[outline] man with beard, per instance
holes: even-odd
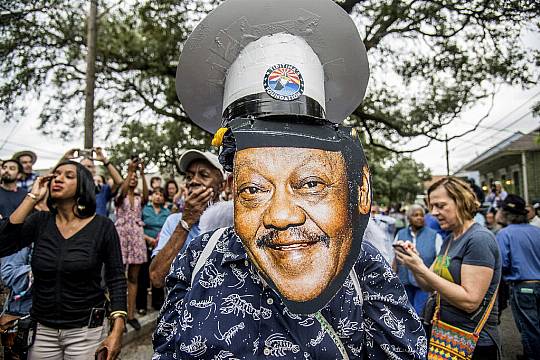
[[[356,130],[339,125],[362,101],[369,75],[366,52],[354,23],[340,7],[330,0],[282,0],[262,1],[230,0],[221,4],[201,22],[184,45],[177,72],[177,93],[185,110],[196,124],[214,135],[213,145],[221,146],[219,159],[225,170],[233,172],[234,228],[223,228],[196,238],[176,257],[165,283],[169,294],[162,310],[154,337],[154,359],[233,358],[343,359],[421,359],[425,357],[427,340],[418,316],[408,303],[403,286],[379,252],[372,246],[362,241],[370,214],[371,192],[369,168]]]
[[[3,162],[0,172],[1,183],[0,186],[0,219],[4,219],[9,217],[11,213],[15,210],[22,201],[27,193],[27,191],[17,186],[17,182],[19,175],[23,173],[23,168],[20,162],[14,159],[10,159]]]

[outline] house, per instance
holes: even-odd
[[[466,171],[478,171],[480,174],[480,182],[484,191],[488,192],[491,185],[495,181],[500,181],[508,193],[514,193],[520,195],[528,202],[535,200],[540,199],[540,142],[538,142],[540,131],[540,127],[536,130],[526,134],[521,132],[517,132],[492,147],[457,171],[458,173]]]

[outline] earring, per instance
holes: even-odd
[[[86,207],[83,205],[79,204],[79,202],[80,198],[78,198],[76,202],[78,211],[84,211]]]

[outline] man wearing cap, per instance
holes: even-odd
[[[278,0],[264,1],[228,0],[211,12],[197,27],[184,45],[177,72],[177,92],[183,107],[195,124],[214,135],[213,145],[221,147],[219,159],[225,170],[233,172],[234,226],[197,236],[175,260],[165,282],[169,293],[162,310],[154,336],[154,359],[234,358],[343,359],[420,359],[425,357],[427,340],[418,316],[408,303],[404,288],[381,255],[373,246],[361,241],[369,219],[371,199],[370,173],[356,130],[339,125],[362,101],[369,75],[366,52],[355,25],[347,14],[331,0]]]
[[[501,207],[496,216],[498,222],[506,226],[497,233],[496,238],[501,251],[503,278],[511,285],[510,302],[514,318],[521,335],[525,358],[530,359],[537,359],[540,352],[540,329],[538,325],[540,321],[540,229],[528,223],[526,206],[524,199],[515,194],[509,194],[501,203]]]
[[[33,172],[33,166],[37,160],[37,156],[34,152],[30,151],[21,151],[14,154],[12,158],[18,160],[23,167],[23,171],[21,174],[21,179],[18,180],[17,185],[19,187],[25,192],[29,192],[31,189],[34,181],[37,179],[38,175],[36,172]]]
[[[224,176],[223,169],[216,155],[192,149],[185,152],[179,160],[180,171],[185,174],[187,188],[188,192],[183,213],[175,213],[168,217],[159,235],[158,243],[152,254],[153,259],[150,268],[150,278],[154,287],[160,288],[164,286],[165,277],[169,271],[172,262],[177,255],[184,250],[191,241],[200,234],[199,221],[202,214],[209,205],[220,200],[220,195],[224,186]]]

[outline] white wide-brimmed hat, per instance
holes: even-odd
[[[213,133],[223,125],[223,118],[229,118],[253,115],[304,115],[324,119],[333,123],[340,123],[358,107],[364,96],[369,77],[369,69],[366,51],[355,24],[347,13],[331,0],[227,0],[210,13],[194,30],[184,45],[177,70],[176,81],[177,94],[185,110],[193,122],[204,130]]]

